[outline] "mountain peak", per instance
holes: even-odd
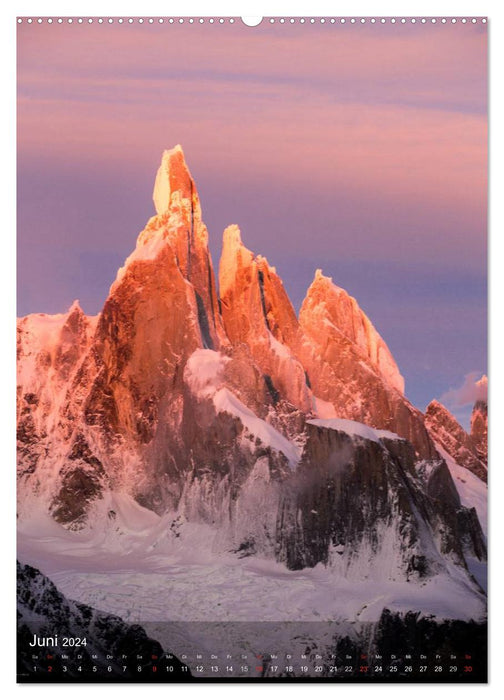
[[[436,415],[441,416],[445,419],[451,421],[459,427],[461,427],[453,414],[449,410],[446,406],[436,399],[433,399],[428,405],[426,409],[425,414],[428,418]]]
[[[313,282],[318,281],[316,280],[327,281],[331,283],[332,283],[332,278],[324,275],[322,270],[323,269],[319,268],[315,270],[314,278]]]
[[[437,412],[449,415],[450,417],[455,418],[446,407],[436,399],[432,399],[425,411],[431,413]]]
[[[333,283],[332,278],[323,275],[321,269],[317,269],[313,281],[308,290],[300,311],[300,323],[305,329],[311,329],[309,335],[315,334],[318,338],[325,336],[329,327],[335,334],[339,333],[356,346],[371,364],[376,368],[387,383],[402,394],[404,393],[404,380],[394,359],[387,345],[367,316],[358,305],[357,301],[342,288]]]
[[[194,183],[186,163],[182,147],[178,143],[174,148],[163,151],[161,163],[157,171],[153,193],[153,199],[157,214],[161,215],[165,214],[169,210],[172,196],[175,192],[180,192],[180,197],[184,199],[192,199],[195,192]]]
[[[321,292],[324,296],[328,293],[333,296],[340,296],[353,302],[358,306],[357,301],[343,288],[336,284],[331,276],[324,275],[322,269],[318,267],[315,271],[313,280],[306,295]]]
[[[82,314],[83,314],[83,312],[82,308],[78,299],[75,299],[69,308],[67,314],[70,315],[74,313],[75,312]]]
[[[240,228],[234,224],[227,227],[223,233],[223,243],[222,252],[219,269],[219,284],[221,297],[225,296],[226,292],[234,285],[238,268],[247,267],[252,263],[254,256],[252,252],[242,243]]]
[[[243,243],[241,237],[241,232],[239,226],[235,224],[231,224],[225,229],[223,233],[223,246],[229,247],[234,249],[242,247]]]

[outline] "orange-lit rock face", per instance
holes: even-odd
[[[80,519],[82,511],[68,503],[67,493],[75,490],[73,485],[81,482],[90,501],[111,483],[128,483],[135,493],[138,484],[149,483],[157,469],[165,469],[172,452],[182,417],[183,367],[194,349],[205,347],[219,348],[226,341],[219,312],[213,271],[197,192],[179,147],[164,153],[153,194],[158,212],[139,235],[136,248],[119,271],[99,318],[88,321],[79,309],[73,308],[67,317],[52,317],[31,333],[32,319],[20,319],[20,413],[20,470],[31,472],[41,453],[50,453],[50,459],[45,460],[47,496],[52,512],[69,522]],[[43,475],[39,473],[33,478],[39,483]]]
[[[155,430],[159,404],[167,394],[174,394],[182,388],[182,366],[193,351],[204,344],[198,316],[198,310],[195,289],[183,278],[170,245],[166,245],[154,261],[135,261],[130,264],[120,282],[106,301],[97,328],[91,352],[97,363],[97,375],[86,402],[86,421],[92,425],[99,421],[111,431],[133,436],[145,443],[152,438]]]
[[[365,423],[377,428],[389,430],[411,441],[420,455],[426,458],[435,457],[436,451],[425,429],[421,413],[411,405],[403,395],[404,381],[391,354],[383,340],[354,300],[343,290],[333,284],[332,280],[317,272],[300,310],[299,322],[302,335],[296,350],[307,372],[313,394],[333,404],[336,415]]]
[[[486,483],[487,480],[487,467],[479,448],[480,443],[465,431],[448,409],[438,401],[433,400],[426,409],[425,418],[425,424],[431,436],[454,460],[458,464],[470,470]],[[481,424],[483,434],[483,415],[476,417],[473,410],[475,427]]]
[[[350,296],[318,271],[302,306],[299,322],[276,272],[261,255],[256,257],[243,244],[238,226],[231,226],[224,232],[223,249],[219,270],[219,281],[222,317],[227,335],[234,346],[245,345],[262,372],[270,378],[277,392],[295,406],[306,412],[317,411],[317,399],[325,400],[324,410],[332,415],[364,422],[376,427],[389,430],[411,440],[420,454],[425,457],[435,457],[436,452],[423,424],[423,416],[403,397],[404,381],[388,348],[369,320]]]
[[[187,167],[181,147],[177,145],[173,149],[164,151],[161,163],[157,172],[153,194],[153,199],[157,214],[162,215],[169,212],[174,200],[178,198],[180,202],[189,202],[191,209],[197,217],[201,218],[201,212],[199,200],[194,182]]]
[[[270,267],[266,259],[260,256],[255,257],[242,243],[238,226],[231,226],[224,231],[223,248],[219,269],[219,282],[222,318],[227,335],[234,347],[244,343],[248,348],[254,361],[272,384],[272,390],[303,411],[311,411],[312,401],[306,381],[304,369],[292,349],[296,345],[299,326],[293,307],[274,268]]]
[[[203,343],[206,347],[217,349],[225,339],[218,307],[214,272],[208,248],[208,233],[201,217],[201,210],[197,189],[188,169],[180,145],[164,153],[156,178],[153,195],[157,216],[151,218],[145,228],[138,237],[136,248],[119,272],[111,291],[113,292],[130,265],[136,261],[155,261],[158,256],[162,254],[165,247],[169,246],[181,276],[194,288]],[[157,274],[155,267],[144,266],[145,274]]]
[[[201,209],[196,188],[185,162],[181,147],[164,152],[156,178],[153,196],[158,215],[152,218],[139,236],[136,248],[118,274],[104,307],[98,324],[91,355],[96,365],[96,376],[86,401],[86,420],[92,424],[105,421],[111,432],[129,434],[143,442],[148,442],[155,434],[160,404],[181,392],[183,367],[191,353],[198,348],[206,347],[218,349],[225,339],[219,312],[213,270],[207,243],[209,235],[201,219]]]
[[[478,400],[474,405],[471,417],[471,437],[476,447],[479,457],[486,465],[488,461],[488,405],[486,401]]]
[[[404,381],[388,347],[357,303],[346,291],[332,283],[331,279],[322,275],[321,271],[317,270],[314,280],[308,291],[300,312],[300,322],[304,330],[317,341],[322,337],[336,344],[340,341],[344,344],[345,339],[351,342],[361,354],[364,361],[377,372],[386,384],[404,394]]]

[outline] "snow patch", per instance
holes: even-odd
[[[281,358],[286,359],[292,359],[292,354],[288,347],[287,347],[282,343],[277,340],[270,331],[268,331],[269,343],[270,341],[270,346],[275,353],[277,355]]]
[[[191,355],[186,364],[184,372],[184,380],[195,395],[206,398],[214,395],[222,385],[225,366],[229,362],[229,358],[218,352],[208,349],[198,349]]]
[[[401,441],[406,441],[406,438],[404,438],[390,431],[384,430],[379,430],[375,429],[374,431],[378,438],[381,439],[383,438],[392,440]]]
[[[312,404],[314,413],[318,416],[319,419],[330,419],[337,418],[336,412],[332,403],[319,398],[312,394]]]
[[[328,417],[308,420],[307,423],[345,433],[350,436],[366,439],[375,442],[380,443],[382,439],[401,440],[405,439],[392,432],[385,430],[378,430],[359,422],[346,419]],[[334,414],[333,406],[327,402],[321,402],[321,400],[314,397],[318,409],[321,403],[324,411],[324,404],[331,407]]]
[[[291,468],[296,467],[300,459],[300,448],[286,438],[274,428],[256,415],[247,407],[230,391],[225,387],[215,393],[213,400],[216,408],[219,412],[225,412],[237,417],[251,434],[257,437],[266,445],[279,452],[283,453],[288,460]]]

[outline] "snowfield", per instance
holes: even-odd
[[[48,576],[67,597],[120,616],[127,622],[276,622],[301,621],[306,622],[351,621],[356,623],[377,621],[384,608],[400,612],[415,611],[440,619],[479,620],[485,618],[486,600],[453,565],[448,572],[419,583],[389,580],[386,575],[369,580],[348,580],[331,567],[322,565],[297,571],[288,570],[283,564],[255,556],[239,558],[235,553],[212,551],[215,533],[208,525],[187,522],[173,516],[158,516],[140,506],[127,496],[114,494],[96,517],[94,530],[69,532],[40,511],[22,522],[18,536],[18,556],[21,561],[35,566]],[[113,524],[104,524],[105,513],[112,506],[117,514]]]
[[[420,611],[425,615],[443,619],[484,619],[484,602],[471,595],[464,582],[454,582],[445,576],[438,576],[420,586],[401,582],[355,582],[334,576],[330,570],[319,564],[313,569],[293,572],[272,561],[253,558],[239,562],[225,561],[214,564],[167,564],[158,558],[150,563],[154,570],[148,571],[131,568],[123,570],[87,573],[64,570],[50,574],[57,587],[68,597],[118,615],[127,622],[191,621],[196,622],[219,621],[225,622],[338,621],[373,622],[378,620],[384,607],[399,612]]]

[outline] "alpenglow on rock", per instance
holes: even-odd
[[[423,416],[403,395],[404,381],[388,348],[354,299],[318,270],[302,304],[299,316],[300,333],[296,349],[307,373],[311,388],[314,394],[332,405],[336,416],[362,422],[376,428],[389,430],[411,441],[419,455],[425,458],[435,458],[437,453],[424,425]]]
[[[226,228],[219,270],[219,299],[198,194],[180,146],[163,153],[153,195],[157,213],[138,236],[136,247],[118,273],[98,318],[87,318],[77,305],[59,316],[31,315],[18,320],[18,489],[20,522],[48,515],[69,530],[99,531],[105,550],[108,539],[129,531],[128,513],[140,513],[159,538],[176,538],[180,546],[194,546],[184,533],[197,526],[208,533],[207,551],[271,558],[294,570],[322,563],[349,577],[365,579],[372,573],[408,582],[438,575],[449,576],[452,565],[473,595],[481,594],[467,567],[468,559],[485,559],[485,545],[475,509],[462,505],[448,468],[437,452],[420,413],[404,396],[404,381],[388,347],[354,299],[317,271],[298,318],[274,267],[244,246],[237,225]]]
[[[486,464],[488,463],[488,403],[482,399],[475,402],[471,416],[471,423],[470,434],[479,456],[482,462]]]
[[[308,315],[321,317],[326,325],[330,324],[346,339],[356,346],[368,363],[374,366],[384,381],[402,394],[404,393],[404,380],[389,349],[368,318],[360,308],[356,300],[344,290],[333,283],[331,278],[325,277],[320,269],[315,271],[315,277],[303,305],[302,316],[308,326]]]
[[[153,199],[157,214],[162,215],[166,213],[170,210],[172,200],[172,196],[181,200],[188,200],[192,202],[194,194],[196,197],[194,203],[198,215],[201,215],[193,180],[186,165],[183,152],[180,145],[176,145],[173,149],[164,151],[161,163],[157,172],[153,193]]]
[[[448,409],[437,400],[433,400],[427,407],[425,415],[425,423],[432,438],[437,443],[460,465],[471,471],[483,481],[487,482],[487,465],[486,460],[482,459],[481,444],[465,431]],[[474,420],[483,423],[483,417],[477,416]],[[481,432],[483,433],[483,426]]]
[[[243,245],[239,228],[231,225],[224,232],[222,254],[219,269],[219,286],[222,318],[227,335],[233,346],[246,345],[254,361],[268,379],[274,392],[302,411],[309,412],[313,405],[313,397],[307,384],[305,370],[294,352],[299,332],[299,324],[293,307],[274,267],[270,266],[264,257],[255,255]]]

